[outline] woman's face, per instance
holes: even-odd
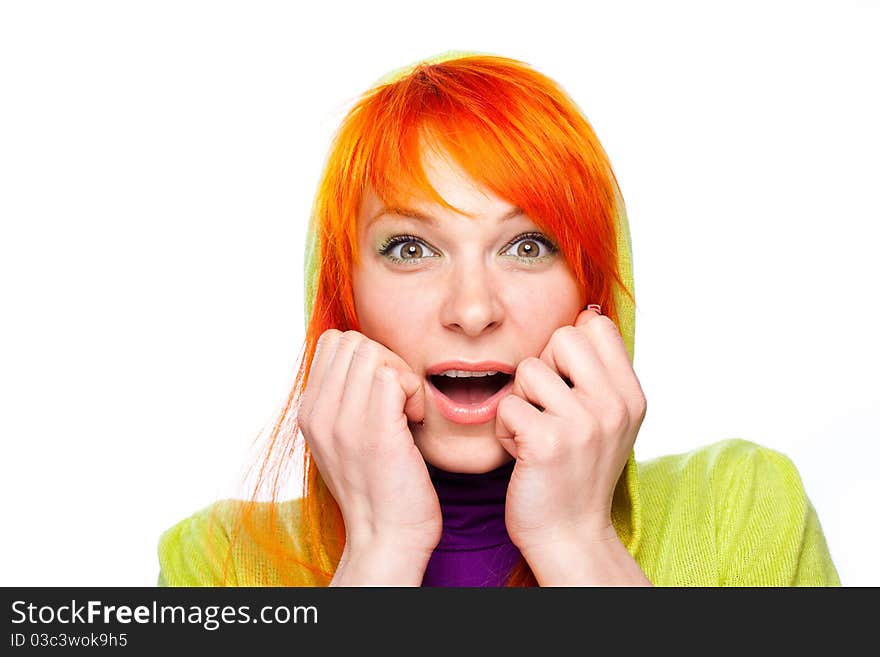
[[[423,159],[426,175],[435,189],[450,204],[474,215],[473,219],[424,200],[413,200],[406,209],[431,218],[432,222],[383,211],[384,203],[368,187],[358,216],[358,238],[361,261],[353,274],[354,301],[361,333],[398,354],[423,380],[427,397],[424,424],[409,424],[415,443],[428,463],[451,472],[482,473],[498,467],[512,458],[494,437],[496,404],[507,392],[493,393],[506,377],[436,377],[436,369],[515,371],[521,359],[540,355],[556,328],[573,323],[587,302],[574,276],[548,234],[546,243],[534,222],[511,204],[479,186],[448,158],[429,151]]]

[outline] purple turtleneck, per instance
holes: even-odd
[[[505,505],[507,488],[515,463],[511,462],[484,474],[451,473],[426,464],[439,498],[443,519],[442,536],[431,557],[423,577],[422,586],[443,587],[496,587],[504,585],[513,567],[520,560],[520,552],[509,538],[505,523]]]

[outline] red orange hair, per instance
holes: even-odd
[[[457,211],[430,186],[420,163],[424,146],[449,154],[474,180],[525,211],[542,230],[552,236],[591,303],[598,303],[616,324],[621,293],[635,302],[618,266],[620,218],[624,211],[615,176],[601,144],[577,105],[557,83],[520,61],[492,55],[448,53],[394,72],[363,94],[345,116],[333,140],[315,198],[310,221],[306,260],[306,334],[295,382],[267,439],[256,468],[257,478],[251,499],[242,504],[239,527],[260,549],[273,568],[295,584],[302,581],[302,569],[310,570],[318,583],[330,583],[346,541],[341,513],[310,456],[296,419],[318,338],[326,329],[358,330],[351,283],[353,264],[359,261],[355,224],[365,185],[370,185],[387,204],[405,206],[413,194]],[[299,501],[302,551],[293,551],[290,541],[280,540],[282,524],[277,516],[277,505],[256,501],[260,491],[267,491],[274,502],[296,458],[302,458],[303,494]],[[523,559],[512,572],[508,585],[535,585],[535,578]]]

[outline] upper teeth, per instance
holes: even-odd
[[[497,371],[475,371],[453,370],[449,370],[440,373],[440,375],[456,378],[463,377],[482,377],[494,375],[498,373]]]

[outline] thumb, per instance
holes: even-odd
[[[504,449],[516,459],[518,455],[517,445],[522,439],[523,428],[534,419],[530,416],[536,409],[517,395],[509,394],[500,401],[496,411],[495,434],[496,438]]]
[[[415,423],[419,423],[423,421],[425,416],[425,393],[423,381],[418,375],[413,372],[404,372],[398,370],[398,378],[407,398],[404,407],[404,412],[407,417],[409,422]]]

